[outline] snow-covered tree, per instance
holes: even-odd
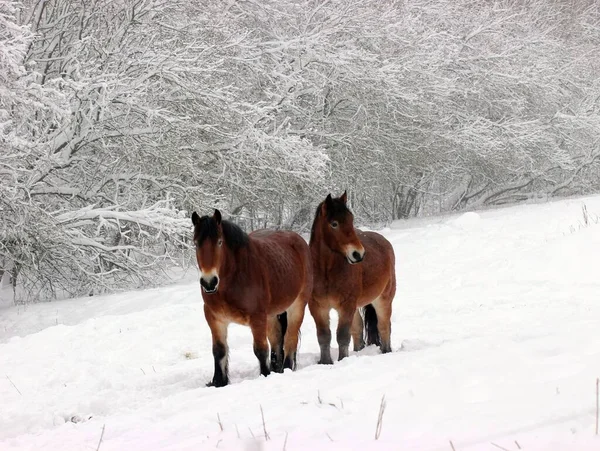
[[[242,52],[239,29],[221,26],[227,12],[221,3],[162,2],[155,0],[97,1],[86,3],[58,0],[24,4],[18,12],[12,3],[6,19],[20,40],[7,36],[3,40],[11,49],[14,85],[8,86],[15,101],[6,111],[11,123],[2,130],[6,145],[7,188],[13,195],[4,197],[5,211],[19,211],[19,215],[3,215],[3,269],[20,267],[19,276],[28,297],[39,298],[65,293],[88,294],[157,281],[166,264],[177,262],[190,227],[186,209],[228,205],[252,189],[251,212],[269,192],[283,192],[290,186],[310,185],[324,170],[327,156],[303,138],[283,139],[276,131],[265,130],[249,121],[257,107],[239,94],[244,86],[234,83],[236,65],[234,55]],[[26,88],[39,96],[29,99],[20,92]],[[271,171],[269,182],[260,184]],[[264,205],[268,213],[273,204]]]
[[[6,282],[10,276],[22,298],[34,299],[99,292],[159,282],[168,268],[189,260],[189,211],[219,208],[247,229],[269,226],[307,231],[316,205],[329,192],[348,190],[357,221],[381,223],[418,214],[600,190],[599,66],[600,8],[593,0],[496,0],[484,3],[467,0],[251,0],[229,1],[94,0],[0,1],[0,269]]]

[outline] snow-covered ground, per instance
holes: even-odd
[[[332,366],[317,366],[318,351],[314,323],[308,312],[303,327],[298,372],[259,377],[249,329],[233,325],[230,331],[232,385],[221,389],[204,387],[213,371],[209,331],[203,317],[198,281],[156,289],[0,310],[0,450],[176,450],[231,449],[298,450],[315,449],[474,450],[600,450],[600,437],[595,436],[596,380],[600,373],[600,224],[581,228],[583,202],[591,213],[600,214],[600,196],[396,223],[382,232],[393,242],[397,257],[398,289],[394,305],[392,343],[395,352],[382,356],[373,347]],[[386,403],[379,440],[375,440],[375,429],[383,395]]]

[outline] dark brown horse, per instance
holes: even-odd
[[[295,369],[299,331],[312,288],[312,269],[309,249],[305,240],[294,232],[261,230],[255,231],[248,235],[233,223],[223,220],[219,211],[215,210],[214,215],[201,217],[194,211],[192,215],[197,262],[199,268],[205,316],[212,334],[212,347],[215,369],[213,379],[208,385],[220,387],[228,384],[228,360],[227,329],[230,322],[250,326],[253,336],[254,352],[259,361],[261,374],[267,376],[271,370],[281,372],[286,368]],[[271,346],[271,365],[269,365],[269,346],[267,338]]]
[[[339,348],[339,360],[348,356],[351,335],[356,352],[365,346],[363,331],[363,320],[358,309],[364,307],[364,330],[367,340],[367,345],[378,344],[383,354],[392,351],[390,342],[392,303],[396,291],[395,258],[393,249],[388,240],[378,233],[355,230],[353,224],[353,215],[347,206],[347,196],[345,191],[339,198],[334,198],[330,195],[318,206],[312,228],[309,246],[313,265],[314,281],[312,298],[309,302],[309,309],[316,323],[318,340],[321,352],[319,364],[333,364],[330,350],[331,334],[329,313],[332,308],[336,310],[339,316],[337,332],[337,341]]]

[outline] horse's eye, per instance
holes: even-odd
[[[338,226],[338,222],[336,221],[332,221],[330,225],[331,225],[332,228],[337,228]]]
[[[217,241],[217,245],[220,246],[222,245],[222,239],[220,239]]]

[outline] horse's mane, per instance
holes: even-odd
[[[341,200],[336,198],[332,198],[331,204],[327,207],[327,220],[330,221],[335,217],[346,214],[349,210],[346,204]],[[322,205],[327,201],[323,201],[318,205],[313,222],[311,229],[310,242],[312,242],[314,238],[315,230],[317,221],[321,216]]]
[[[226,245],[233,250],[236,250],[247,245],[249,240],[248,236],[238,225],[226,220],[222,220],[221,225],[223,233],[223,237]],[[200,245],[208,238],[215,240],[218,236],[218,225],[216,220],[211,216],[202,216],[199,220],[195,230],[195,237]]]

